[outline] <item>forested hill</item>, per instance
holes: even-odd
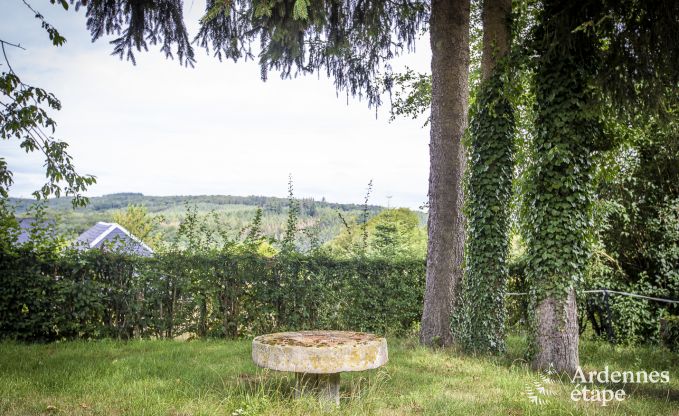
[[[279,237],[285,228],[289,203],[287,198],[256,196],[205,195],[195,196],[147,196],[140,193],[118,193],[90,198],[90,204],[84,208],[73,209],[70,198],[58,198],[47,200],[47,215],[56,220],[58,230],[68,238],[73,238],[99,221],[113,221],[113,215],[132,205],[144,205],[151,215],[162,216],[161,227],[164,239],[169,240],[174,236],[181,220],[188,207],[195,207],[199,214],[206,215],[213,213],[219,218],[219,223],[235,235],[251,222],[258,207],[263,209],[262,232],[273,237]],[[300,207],[299,224],[300,228],[315,227],[320,241],[328,241],[338,234],[344,226],[341,218],[347,221],[357,220],[362,214],[364,207],[359,204],[347,204],[319,201],[309,198],[297,199]],[[25,215],[26,211],[36,201],[32,199],[9,198],[18,216]],[[367,205],[368,213],[371,217],[385,208],[374,205]],[[418,213],[423,225],[426,213]]]
[[[262,207],[265,212],[279,213],[288,208],[288,198],[260,196],[204,195],[192,196],[147,196],[141,193],[116,193],[97,197],[92,197],[88,206],[77,210],[90,211],[100,211],[114,209],[124,209],[131,205],[144,205],[152,213],[162,211],[179,206],[183,207],[187,203],[198,206],[200,210],[209,210],[231,205],[240,205]],[[313,215],[315,209],[322,208],[328,208],[343,211],[363,210],[363,205],[326,202],[323,198],[320,202],[310,198],[303,198],[299,200],[302,214]],[[71,198],[55,198],[48,200],[47,206],[54,210],[67,210],[72,209]],[[35,199],[10,198],[10,202],[14,205],[17,213],[25,212],[31,204],[35,203]],[[369,211],[374,214],[380,211],[382,207],[374,205],[368,205]]]

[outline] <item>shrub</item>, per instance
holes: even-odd
[[[370,259],[339,260],[320,255],[284,254],[268,258],[246,248],[229,246],[221,250],[197,254],[176,252],[141,258],[97,250],[83,252],[71,250],[52,257],[38,256],[29,247],[17,247],[0,252],[0,338],[28,341],[48,341],[60,339],[157,337],[169,338],[188,333],[198,336],[237,337],[277,331],[319,328],[368,331],[384,334],[400,334],[409,330],[420,318],[424,285],[425,265],[421,260],[390,261]]]
[[[660,320],[660,337],[662,342],[666,347],[675,352],[679,352],[679,316],[668,316]]]

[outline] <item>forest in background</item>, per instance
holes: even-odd
[[[46,217],[54,221],[57,232],[68,240],[73,239],[99,221],[114,222],[115,214],[119,215],[131,206],[143,206],[151,217],[157,218],[157,227],[161,240],[170,241],[176,237],[179,226],[189,207],[201,216],[211,216],[221,228],[228,231],[234,238],[252,223],[258,208],[262,208],[261,233],[275,239],[280,239],[285,231],[290,203],[288,198],[260,196],[205,195],[191,196],[148,196],[141,193],[117,193],[92,198],[86,207],[73,208],[70,197],[48,199],[46,203]],[[319,201],[309,198],[295,199],[299,207],[299,230],[312,229],[320,243],[325,243],[340,235],[349,226],[358,222],[365,211],[370,219],[386,208],[382,206],[327,202],[324,198]],[[29,216],[28,212],[35,199],[9,198],[9,205],[13,207],[18,218]],[[419,220],[419,227],[426,226],[426,213],[419,211],[411,211]]]

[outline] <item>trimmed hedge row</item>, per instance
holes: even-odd
[[[424,261],[338,260],[325,257],[294,254],[270,258],[244,250],[197,255],[176,253],[158,255],[152,258],[138,258],[103,251],[71,252],[45,257],[30,250],[18,249],[0,253],[0,338],[27,341],[48,341],[67,339],[155,337],[170,338],[185,334],[201,337],[239,337],[286,330],[317,329],[337,329],[399,334],[409,331],[420,320],[424,286],[425,266]]]

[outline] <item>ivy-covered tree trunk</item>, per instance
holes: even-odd
[[[536,127],[526,188],[524,216],[528,249],[528,273],[531,285],[534,312],[535,352],[533,363],[536,368],[544,368],[553,365],[557,371],[573,373],[579,365],[577,309],[575,298],[575,287],[582,278],[588,257],[587,235],[591,194],[592,153],[601,129],[598,120],[598,111],[592,107],[594,101],[591,84],[596,65],[592,35],[586,30],[575,30],[583,23],[591,20],[592,11],[566,0],[545,1],[540,23],[535,32],[535,44],[538,57],[534,81],[536,104]]]
[[[470,0],[433,0],[431,6],[430,29],[430,40],[432,52],[432,94],[431,113],[428,243],[426,285],[420,339],[424,345],[450,345],[453,340],[451,329],[451,315],[453,307],[454,294],[461,279],[465,234],[464,228],[462,179],[465,166],[465,155],[462,139],[466,126],[468,103],[469,28]]]
[[[505,348],[504,337],[505,305],[504,300],[507,275],[506,260],[508,249],[509,204],[512,192],[514,113],[507,94],[508,70],[506,59],[510,46],[510,26],[511,0],[484,0],[482,10],[483,28],[482,81],[472,111],[469,140],[470,162],[465,211],[468,221],[468,239],[465,258],[466,270],[460,293],[461,305],[456,314],[456,325],[454,331],[461,344],[466,350],[484,352],[502,352]]]

